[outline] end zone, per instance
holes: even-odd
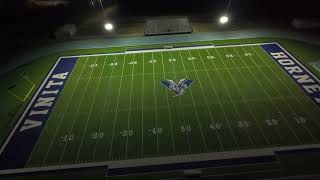
[[[14,128],[11,132],[2,146],[0,150],[0,169],[10,169],[23,168],[28,158],[32,151],[34,146],[38,139],[52,111],[55,104],[69,77],[71,72],[77,61],[77,58],[60,58],[49,73],[36,93],[20,117],[20,118]]]

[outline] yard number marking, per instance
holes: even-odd
[[[61,137],[63,141],[64,142],[73,141],[74,139],[74,134],[67,134]]]
[[[120,131],[120,133],[123,137],[132,136],[133,134],[133,130],[122,130],[124,131]]]

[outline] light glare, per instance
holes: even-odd
[[[106,23],[104,26],[107,31],[112,31],[113,29],[113,25],[110,23]]]
[[[229,18],[226,16],[221,16],[219,20],[221,24],[224,24],[228,22]]]

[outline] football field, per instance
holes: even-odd
[[[318,144],[320,139],[320,108],[259,44],[249,44],[245,45],[194,47],[145,50],[134,50],[120,53],[78,56],[74,65],[54,106],[51,110],[42,131],[25,163],[25,167],[39,167],[72,164],[116,161],[132,159],[137,159],[220,152],[279,147]],[[194,81],[181,96],[176,94],[160,82],[167,80],[171,80],[177,83],[182,79],[186,79]],[[41,103],[50,103],[49,100]]]

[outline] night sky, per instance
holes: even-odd
[[[53,32],[60,26],[70,23],[79,25],[89,17],[93,16],[99,12],[89,6],[88,0],[70,0],[71,4],[66,7],[62,6],[42,8],[31,8],[26,5],[26,0],[0,0],[0,8],[1,22],[2,26],[1,31],[2,36],[7,48],[13,50],[25,47],[27,42],[32,44],[34,39],[38,40],[41,39],[53,38]],[[227,0],[103,0],[107,3],[113,1],[118,5],[118,10],[116,14],[116,18],[123,19],[127,17],[146,17],[150,16],[183,15],[206,14],[213,17],[217,17],[224,12],[229,1]],[[230,14],[238,20],[252,19],[257,22],[270,21],[283,21],[288,24],[295,17],[320,17],[319,3],[315,0],[233,0],[230,9]],[[105,5],[106,9],[110,5]],[[12,51],[5,51],[10,53]]]

